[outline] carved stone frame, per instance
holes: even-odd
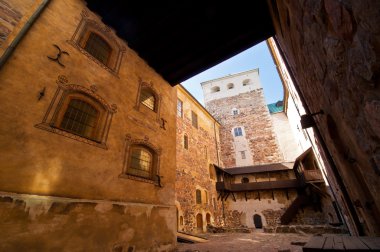
[[[107,149],[106,143],[113,115],[113,114],[117,112],[117,108],[115,104],[110,105],[100,96],[95,92],[97,91],[96,86],[91,86],[90,89],[76,84],[68,84],[68,80],[64,75],[60,75],[57,81],[58,87],[50,104],[43,118],[42,122],[34,126],[37,128],[49,131],[81,142],[102,148]],[[59,126],[67,107],[69,100],[73,97],[78,97],[85,100],[98,108],[100,114],[93,140],[88,138],[72,133],[60,128]]]
[[[159,175],[160,169],[160,158],[162,149],[155,146],[149,142],[149,138],[146,136],[142,139],[136,139],[132,138],[130,134],[127,134],[125,140],[125,145],[124,160],[122,170],[122,172],[119,176],[119,178],[125,178],[139,181],[153,184],[157,186],[161,186],[159,181],[160,181]],[[152,177],[151,179],[141,177],[133,175],[127,173],[129,164],[131,150],[133,146],[140,146],[145,147],[149,149],[153,152]]]
[[[155,110],[151,112],[157,113],[156,114],[156,121],[159,123],[161,123],[160,118],[160,109],[161,105],[162,97],[154,87],[152,82],[147,82],[143,81],[140,77],[139,82],[138,92],[137,94],[135,107],[134,108],[139,111],[141,111],[141,105],[143,106],[140,101],[140,97],[142,89],[147,88],[155,97]]]
[[[75,31],[71,39],[67,41],[70,44],[76,48],[85,55],[100,66],[108,71],[113,74],[117,76],[121,63],[123,54],[126,50],[126,47],[122,44],[126,42],[119,39],[113,30],[109,27],[103,24],[100,18],[87,9],[84,9],[81,14],[82,18]],[[99,36],[107,42],[112,49],[110,57],[107,64],[101,62],[90,54],[84,48],[90,33],[94,33]]]

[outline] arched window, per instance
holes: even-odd
[[[241,179],[241,183],[249,183],[249,178],[248,177],[244,177]]]
[[[75,99],[71,99],[64,114],[63,118],[59,126],[62,129],[78,135],[92,139],[94,135],[98,120],[99,116],[99,111],[88,103],[82,100],[74,98]]]
[[[102,63],[106,65],[108,64],[110,56],[111,56],[112,50],[111,46],[101,37],[95,33],[91,32],[93,33],[90,33],[86,42],[84,46],[84,49],[94,57]]]
[[[184,148],[187,149],[188,149],[188,136],[186,135],[184,135]]]
[[[156,99],[154,94],[150,89],[146,88],[142,88],[140,95],[140,102],[147,107],[153,111],[156,111]]]
[[[201,190],[197,189],[196,192],[196,204],[201,204],[202,202]]]
[[[241,127],[237,127],[235,128],[234,129],[234,135],[235,137],[244,135],[242,133],[242,128]]]
[[[154,162],[153,157],[153,151],[146,147],[147,146],[139,145],[135,145],[130,147],[129,160],[127,170],[127,174],[136,176],[144,178],[152,179],[153,163]]]
[[[211,89],[211,93],[219,92],[220,91],[220,87],[218,86],[213,87]]]
[[[233,83],[229,83],[228,85],[227,83],[227,89],[233,89],[234,88],[234,84]]]
[[[184,222],[183,221],[183,216],[180,216],[180,226],[183,226]]]
[[[243,86],[246,86],[251,84],[251,80],[249,79],[245,79],[243,82]]]

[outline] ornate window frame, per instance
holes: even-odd
[[[122,169],[122,173],[119,176],[119,178],[125,178],[153,184],[157,186],[161,186],[160,181],[160,157],[162,152],[161,148],[157,147],[149,142],[149,138],[146,136],[142,139],[138,139],[132,138],[131,134],[127,134],[125,140],[125,145],[124,160]],[[149,150],[153,156],[152,169],[152,178],[150,179],[130,174],[128,174],[128,170],[130,159],[131,151],[134,146],[139,146],[145,148]]]
[[[160,116],[160,109],[162,100],[162,96],[159,93],[154,87],[152,82],[148,82],[144,81],[140,78],[139,77],[139,82],[138,91],[136,99],[136,103],[134,108],[138,111],[142,112],[141,111],[141,107],[147,107],[141,103],[141,98],[140,100],[141,92],[143,89],[147,89],[154,95],[155,99],[155,109],[154,111],[148,108],[146,109],[149,111],[156,114],[156,121],[159,123],[161,123]]]
[[[71,39],[66,41],[80,51],[83,54],[103,68],[113,74],[117,76],[119,71],[122,59],[123,54],[126,50],[126,48],[123,44],[124,42],[120,39],[118,37],[112,29],[102,23],[101,19],[89,10],[86,7],[81,13],[81,20],[78,25]],[[99,36],[108,43],[112,50],[110,57],[107,64],[103,63],[97,59],[84,49],[87,41],[91,33],[94,33]]]
[[[107,149],[106,143],[113,115],[117,112],[117,106],[114,104],[110,105],[99,95],[96,93],[97,89],[94,85],[89,88],[74,84],[68,84],[68,80],[64,75],[60,75],[57,81],[58,87],[48,108],[43,118],[42,122],[34,126],[37,128],[45,130],[82,142],[101,148]],[[96,107],[100,113],[99,119],[94,136],[94,138],[87,138],[78,134],[72,133],[60,128],[60,124],[66,111],[68,105],[71,99],[75,98],[81,99]]]

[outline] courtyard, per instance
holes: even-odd
[[[196,243],[192,244],[188,243],[177,243],[177,252],[191,252],[195,251],[204,252],[211,252],[215,251],[220,252],[253,251],[262,252],[274,252],[281,251],[302,252],[302,245],[308,241],[312,235],[310,234],[288,233],[272,233],[255,232],[251,233],[229,233],[207,234],[203,236],[209,240],[203,243]]]

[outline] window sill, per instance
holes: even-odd
[[[145,178],[132,175],[128,174],[121,173],[118,177],[124,179],[129,179],[138,181],[148,183],[153,184],[157,186],[159,186],[158,182],[150,179]]]
[[[62,130],[58,128],[53,127],[46,123],[42,123],[35,125],[35,127],[44,130],[60,135],[85,143],[91,145],[101,148],[105,149],[109,149],[108,148],[105,143],[100,143],[78,135]]]

